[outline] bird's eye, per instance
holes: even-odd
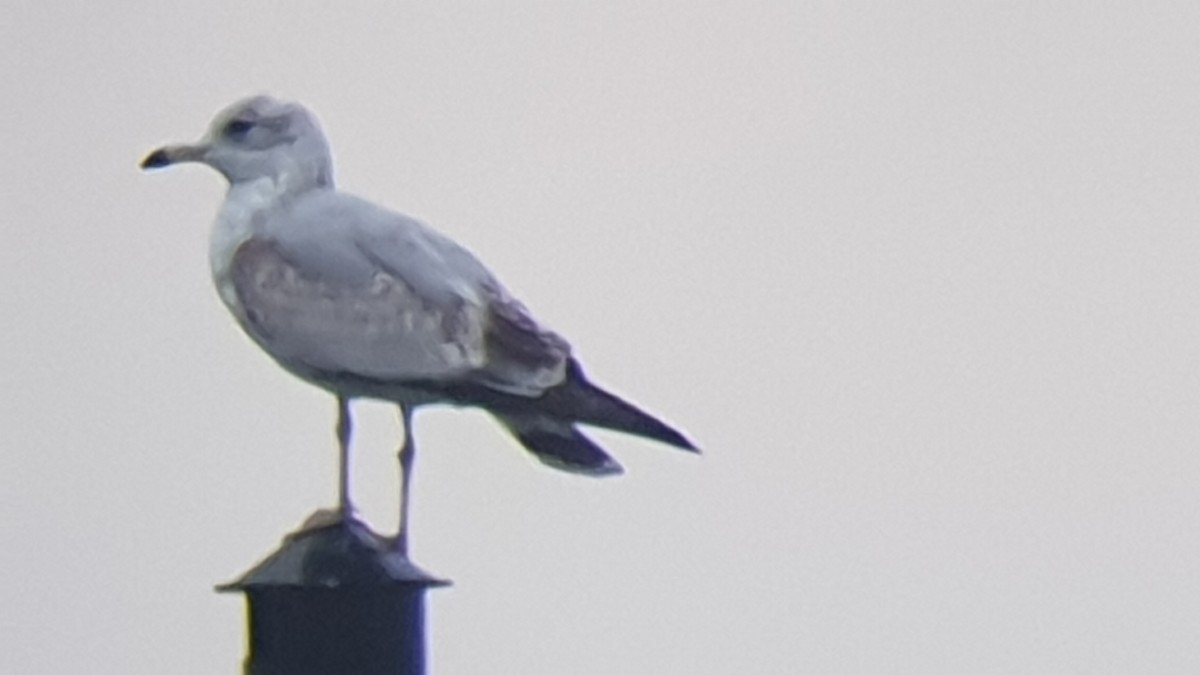
[[[228,122],[223,129],[223,134],[227,137],[238,140],[245,136],[254,126],[254,122],[243,119],[235,119]]]

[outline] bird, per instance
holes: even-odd
[[[591,476],[617,475],[624,470],[604,449],[577,428],[581,425],[616,430],[696,453],[700,450],[681,432],[589,381],[567,340],[538,321],[473,253],[420,220],[335,188],[330,146],[314,113],[299,103],[258,94],[235,102],[218,112],[204,135],[195,143],[166,145],[150,152],[139,164],[146,171],[190,162],[209,166],[226,179],[229,187],[211,230],[209,260],[218,295],[245,333],[283,369],[335,396],[339,469],[336,514],[353,518],[349,476],[352,423],[350,403],[360,397],[396,403],[404,437],[398,453],[401,477],[398,527],[391,546],[403,555],[408,549],[409,489],[416,449],[411,425],[415,408],[438,403],[486,410],[539,461],[556,469]]]

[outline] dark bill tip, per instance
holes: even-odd
[[[153,169],[168,166],[173,163],[165,149],[159,149],[154,151],[143,159],[140,164],[141,169]]]

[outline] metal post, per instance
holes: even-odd
[[[425,675],[425,635],[424,594],[428,588],[449,585],[420,569],[359,520],[318,511],[298,531],[288,535],[278,549],[236,581],[217,587],[220,592],[244,592],[248,601],[249,651],[244,668],[245,675],[327,675],[344,673],[358,675]]]

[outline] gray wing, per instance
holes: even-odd
[[[234,257],[230,275],[243,311],[242,324],[258,343],[284,365],[306,373],[348,374],[376,380],[400,382],[409,380],[472,381],[506,392],[534,396],[563,381],[571,348],[561,337],[540,326],[471,253],[419,222],[347,195],[325,191],[296,202],[264,223],[262,234],[241,245]]]

